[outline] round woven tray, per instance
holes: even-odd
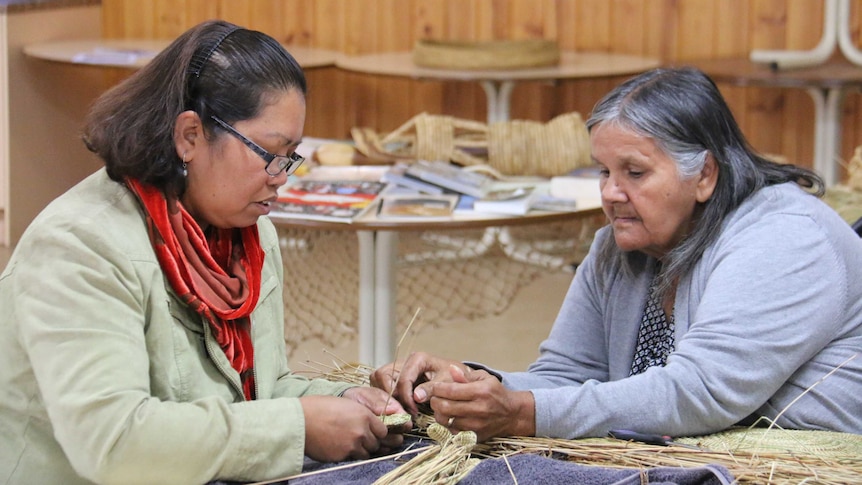
[[[537,39],[526,40],[480,41],[473,42],[457,41],[420,40],[414,45],[413,58],[415,64],[422,67],[477,70],[492,69],[522,69],[558,65],[560,58],[559,49],[555,41]]]

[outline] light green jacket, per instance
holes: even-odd
[[[288,368],[283,337],[282,263],[275,228],[266,217],[257,223],[265,256],[260,300],[252,315],[257,400],[244,403],[239,379],[200,316],[184,305],[170,288],[150,244],[142,212],[135,197],[125,187],[110,180],[102,168],[48,206],[24,233],[0,281],[0,484],[147,483],[202,483],[217,478],[251,481],[276,478],[299,472],[304,456],[305,423],[298,396],[313,394],[338,395],[351,386],[295,376]]]

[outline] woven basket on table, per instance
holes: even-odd
[[[523,69],[558,65],[560,58],[560,52],[556,42],[541,39],[488,41],[444,41],[427,39],[416,42],[413,51],[413,61],[417,66],[434,68],[478,70],[513,69]]]
[[[357,148],[364,156],[385,162],[400,161],[411,162],[417,160],[447,160],[466,166],[486,164],[505,175],[553,176],[563,174],[577,168],[590,164],[589,136],[581,116],[575,111],[558,116],[546,123],[524,120],[514,120],[489,124],[447,116],[422,113],[412,118],[391,133],[383,135],[366,128],[354,128],[351,132]]]

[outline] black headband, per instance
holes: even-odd
[[[200,74],[210,58],[223,41],[231,34],[236,31],[241,29],[241,27],[235,26],[231,26],[217,39],[209,49],[205,51],[205,55],[199,56],[194,56],[190,62],[189,71],[195,78],[199,78]]]

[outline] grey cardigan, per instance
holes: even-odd
[[[678,436],[705,434],[722,430],[747,418],[766,417],[787,428],[822,429],[862,433],[862,261],[862,242],[843,220],[819,200],[790,183],[760,190],[725,219],[720,235],[691,272],[678,286],[675,302],[676,348],[664,368],[652,368],[636,377],[628,377],[651,272],[632,276],[612,267],[599,279],[593,250],[578,269],[549,337],[540,345],[540,357],[523,373],[498,372],[507,388],[532,390],[536,402],[536,435],[569,438],[605,435],[615,427]],[[596,242],[613,235],[608,227],[597,233]]]

